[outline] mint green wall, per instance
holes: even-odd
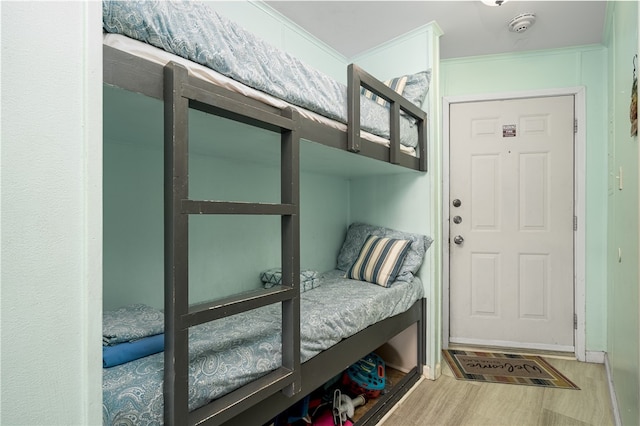
[[[606,223],[607,219],[606,202],[607,165],[606,158],[607,147],[606,92],[606,49],[601,46],[587,46],[580,48],[551,50],[527,53],[498,55],[446,60],[441,61],[442,96],[503,93],[584,86],[586,91],[586,247],[586,351],[606,351],[606,345]]]
[[[127,122],[113,107],[133,99],[130,94],[105,86],[105,97],[110,103],[105,104],[104,115],[104,308],[109,309],[129,303],[143,303],[163,307],[163,199],[162,138],[149,129],[154,127],[153,122],[137,120]],[[260,287],[259,271],[281,265],[280,217],[264,216],[192,216],[190,220],[190,299],[193,303]],[[204,141],[198,125],[192,125],[190,131],[194,154],[190,155],[190,196],[194,199],[211,199],[227,201],[280,202],[280,171],[278,167],[226,158],[224,150],[218,155],[208,153],[206,143],[232,144],[243,136],[222,125],[218,126],[214,140]],[[348,218],[348,181],[344,177],[302,172],[301,177],[301,267],[320,271],[333,270]],[[147,109],[161,109],[161,102],[146,98]],[[274,151],[279,151],[279,136],[272,135]],[[260,140],[262,145],[271,141]]]
[[[420,174],[413,173],[385,176],[374,176],[352,180],[350,187],[350,222],[359,221],[389,227],[408,232],[413,232],[433,236],[431,226],[429,182],[429,174]],[[431,287],[431,256],[428,255],[420,271],[419,275],[427,287]]]
[[[607,350],[620,417],[623,425],[636,425],[640,423],[638,408],[640,397],[639,339],[638,238],[639,233],[638,158],[638,136],[630,137],[629,111],[633,73],[633,58],[638,52],[638,2],[614,2],[609,4],[607,36],[609,75],[609,108],[608,115],[610,119],[609,137],[608,240],[608,341]],[[623,184],[619,190],[620,167],[622,168]],[[620,249],[621,257],[617,256]]]
[[[101,7],[99,2],[17,2],[0,2],[1,59],[2,65],[0,199],[1,235],[0,300],[0,425],[98,425],[102,424],[101,353],[101,201],[101,126],[102,60]]]
[[[432,56],[426,53],[433,50],[434,37],[438,37],[441,31],[436,24],[432,23],[420,27],[369,50],[353,57],[350,61],[359,65],[366,71],[383,80],[396,77],[400,75],[422,71],[433,67]]]
[[[105,134],[104,153],[104,308],[109,309],[129,303],[146,303],[160,308],[163,304],[162,151],[111,141]],[[237,292],[257,288],[260,284],[258,277],[259,271],[280,265],[280,218],[268,216],[247,217],[209,216],[195,216],[191,218],[190,249],[192,254],[190,266],[190,301],[196,302],[224,296]],[[334,268],[337,252],[347,224],[347,181],[331,176],[303,173],[301,179],[301,267],[323,271]],[[264,193],[278,193],[274,190],[279,184],[279,170],[197,155],[190,164],[196,175],[192,179],[200,185],[207,183],[224,185],[227,191],[245,195],[240,199],[257,201]],[[222,200],[235,200],[240,198],[215,197]]]

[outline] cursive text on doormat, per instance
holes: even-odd
[[[465,373],[470,374],[486,374],[522,377],[550,379],[554,377],[538,365],[525,359],[495,358],[483,358],[475,356],[465,356],[456,356],[463,368]]]

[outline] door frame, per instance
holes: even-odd
[[[585,224],[586,200],[586,100],[584,87],[563,88],[474,95],[452,96],[443,97],[442,116],[443,129],[442,164],[443,180],[442,185],[442,234],[443,238],[442,255],[442,347],[446,349],[449,345],[450,321],[449,291],[450,287],[449,262],[449,243],[444,244],[444,238],[448,240],[450,211],[449,200],[450,171],[449,167],[450,155],[450,136],[449,132],[450,118],[450,105],[455,103],[488,101],[563,96],[574,96],[574,112],[577,123],[577,129],[574,135],[574,213],[577,219],[577,229],[574,233],[574,311],[577,322],[574,331],[574,349],[576,358],[580,361],[586,361],[586,284],[585,280],[586,260],[586,228]]]

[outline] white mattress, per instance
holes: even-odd
[[[119,34],[105,33],[103,37],[103,44],[159,64],[163,66],[172,61],[179,63],[187,68],[190,74],[208,82],[259,101],[279,109],[290,107],[295,108],[304,117],[346,133],[348,126],[337,121],[329,119],[311,111],[297,107],[265,93],[254,89],[227,77],[211,69],[145,43]],[[383,138],[361,130],[361,138],[389,147],[389,141]],[[400,148],[403,153],[416,156],[415,149],[401,145]]]

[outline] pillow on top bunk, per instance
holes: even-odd
[[[411,281],[422,263],[425,254],[432,242],[431,238],[424,235],[399,231],[384,227],[356,222],[349,226],[346,236],[337,258],[337,268],[343,271],[347,272],[357,259],[364,244],[369,235],[373,235],[378,236],[411,241],[405,257],[395,281]]]
[[[374,283],[382,286],[387,287],[394,282],[410,246],[412,241],[381,237],[373,235],[369,235],[365,241],[356,260],[351,266],[344,277]]]
[[[402,96],[405,87],[409,76],[405,75],[403,76],[384,81],[383,83],[397,93]],[[387,107],[391,104],[383,98],[363,87],[361,87],[361,94],[367,98],[370,99],[383,106]]]
[[[421,107],[428,91],[432,71],[428,70],[413,74],[405,75],[384,81],[384,84],[411,102],[418,107]],[[361,90],[362,95],[376,102],[381,105],[388,107],[390,104],[385,99],[362,87]]]

